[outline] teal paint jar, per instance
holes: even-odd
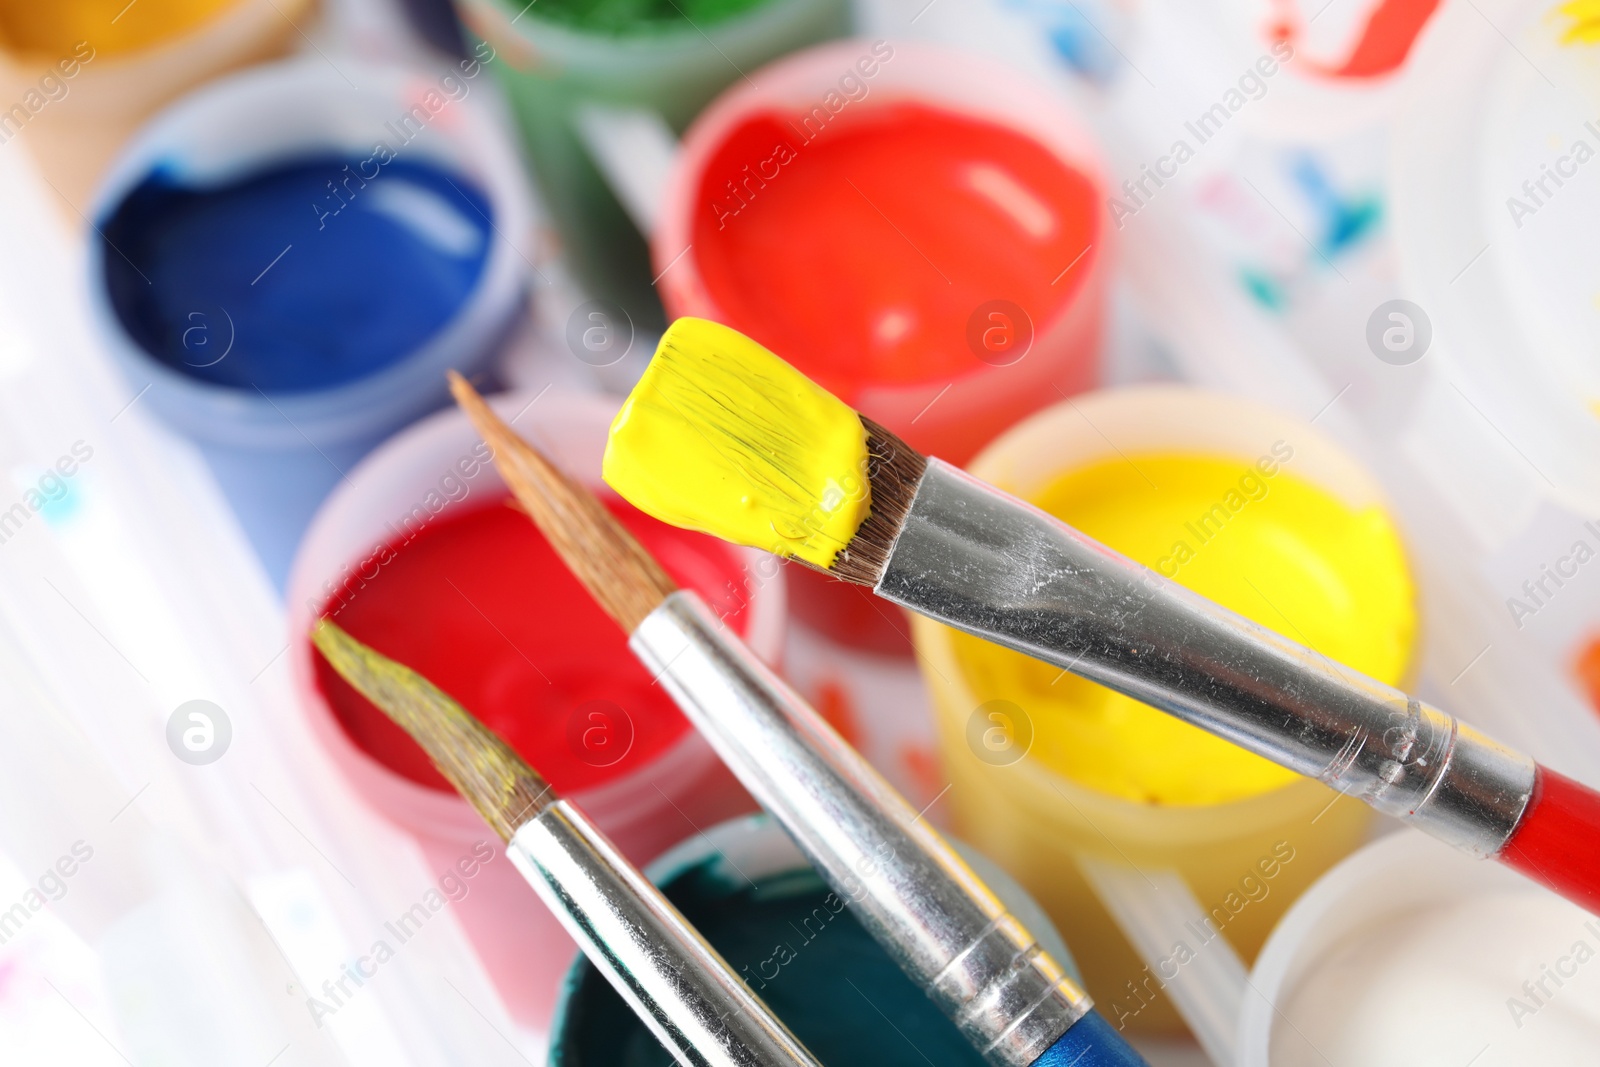
[[[847,901],[835,894],[805,860],[787,834],[766,814],[726,821],[682,843],[647,868],[646,874],[823,1064],[870,1063],[878,1067],[981,1067],[987,1062],[854,918]],[[570,970],[552,1027],[549,1067],[669,1067],[674,1062],[607,982],[584,958]],[[1072,958],[1042,911],[1010,877],[967,845],[951,842],[966,861],[1051,955],[1077,978]]]

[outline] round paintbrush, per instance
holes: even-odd
[[[613,426],[604,464],[605,479],[629,500],[660,519],[798,559],[920,614],[1063,668],[1168,712],[1472,853],[1499,860],[1592,911],[1600,914],[1600,794],[1498,743],[1452,716],[1248,621],[1118,554],[1051,516],[937,459],[923,457],[744,335],[713,322],[685,318],[673,323]]]
[[[661,1043],[682,1063],[699,1067],[821,1067],[813,1057],[653,885],[629,863],[579,809],[555,795],[546,781],[502,740],[421,675],[365,647],[329,620],[320,620],[311,635],[316,646],[338,673],[414,738],[441,772],[507,843],[507,855],[588,956]]]

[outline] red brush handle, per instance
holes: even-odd
[[[1536,770],[1534,793],[1515,831],[1495,858],[1592,912],[1600,916],[1600,793],[1540,765]]]

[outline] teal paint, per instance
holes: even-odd
[[[823,1064],[891,1067],[983,1067],[985,1061],[860,925],[843,901],[809,867],[760,876],[756,886],[735,879],[727,864],[715,856],[680,872],[662,887],[665,894]],[[550,1067],[671,1067],[675,1063],[599,973],[585,959],[576,966],[561,1028],[554,1036]]]

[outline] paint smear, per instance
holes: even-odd
[[[1377,506],[1356,510],[1284,469],[1293,449],[1281,443],[1254,466],[1221,457],[1165,453],[1136,455],[1066,473],[1032,501],[1097,540],[1247,618],[1386,683],[1399,684],[1409,667],[1416,631],[1414,592],[1399,536],[1386,514]],[[1294,781],[1294,773],[1149,706],[1052,666],[964,634],[953,635],[955,654],[978,701],[1011,700],[1031,717],[1035,737],[1030,757],[1078,783],[1130,800],[1163,805],[1220,804],[1260,794]]]
[[[1574,667],[1577,680],[1595,712],[1600,713],[1600,637],[1595,637],[1585,643],[1578,654]]]
[[[194,30],[239,0],[115,0],[0,0],[0,46],[11,52],[52,60],[70,55],[78,42],[87,41],[99,55],[116,55],[154,46]]]
[[[1572,21],[1571,25],[1562,33],[1561,40],[1562,44],[1580,44],[1589,45],[1600,43],[1600,0],[1571,0],[1559,7],[1559,13]]]
[[[706,168],[693,227],[693,246],[710,295],[728,323],[791,360],[800,370],[851,404],[869,383],[923,383],[988,369],[968,341],[969,320],[981,304],[1004,299],[1024,309],[1039,332],[1069,303],[1086,270],[1063,271],[1096,242],[1100,211],[1093,183],[1038,142],[999,125],[914,103],[866,104],[833,94],[841,109],[753,116],[729,133]]]
[[[1298,0],[1278,0],[1279,20],[1271,31],[1272,39],[1290,42],[1302,62],[1312,69],[1331,77],[1352,79],[1377,78],[1393,73],[1404,63],[1416,41],[1438,7],[1440,0],[1382,0],[1372,5],[1369,16],[1349,52],[1343,60],[1325,60],[1314,58],[1307,43]]]
[[[361,642],[423,674],[493,729],[564,793],[628,775],[676,743],[689,726],[669,697],[626,647],[626,638],[563,564],[535,527],[503,499],[444,515],[382,549],[360,567],[323,611]],[[682,586],[696,590],[741,634],[748,622],[742,605],[743,571],[733,549],[703,536],[672,529],[618,502],[611,509]],[[351,740],[385,766],[415,782],[448,792],[450,787],[415,743],[317,656],[318,686]]]

